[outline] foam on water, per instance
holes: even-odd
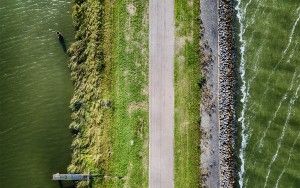
[[[264,40],[257,51],[256,55],[255,56],[255,61],[253,70],[254,74],[249,80],[248,89],[249,91],[252,83],[256,78],[258,74],[259,70],[259,64],[261,56],[263,49],[262,51],[264,44],[265,40]]]
[[[277,108],[272,117],[271,120],[268,121],[268,124],[266,128],[263,132],[263,136],[260,138],[259,143],[259,147],[257,147],[261,150],[264,144],[264,139],[269,129],[273,122],[276,118],[279,111],[282,105],[282,104],[287,98],[288,93],[291,91],[294,85],[294,81],[296,76],[296,71],[295,71],[292,78],[290,86],[288,89],[288,90],[282,97],[277,107]]]
[[[292,29],[290,33],[289,40],[288,44],[285,50],[284,51],[283,55],[281,59],[282,60],[287,52],[291,44],[294,34],[296,27],[297,26],[300,19],[300,14],[299,10],[300,12],[300,7],[298,7],[296,11],[298,15],[297,19],[296,20],[293,25]]]
[[[241,100],[242,106],[238,121],[241,126],[241,147],[239,151],[240,167],[238,174],[239,174],[239,187],[246,187],[248,180],[250,184],[252,179],[245,175],[246,153],[245,149],[251,136],[251,130],[248,118],[253,118],[253,116],[248,117],[248,111],[251,106],[250,88],[255,81],[260,68],[260,56],[264,56],[264,52],[267,48],[267,40],[266,38],[261,41],[259,47],[255,51],[255,57],[246,60],[253,59],[253,64],[251,61],[251,70],[254,74],[246,77],[245,74],[246,57],[245,52],[252,46],[251,42],[255,43],[254,34],[257,29],[253,24],[259,19],[262,18],[265,25],[263,33],[267,35],[269,34],[271,28],[266,28],[270,26],[269,22],[273,18],[271,12],[265,11],[263,10],[265,5],[269,7],[272,6],[275,8],[276,4],[274,0],[259,0],[255,1],[251,0],[245,1],[241,0],[237,0],[237,5],[235,8],[237,12],[237,16],[239,23],[240,30],[238,35],[240,44],[240,70],[241,82]],[[259,144],[260,150],[263,146],[267,135],[276,118],[276,121],[283,108],[284,104],[287,104],[288,109],[283,113],[287,113],[285,120],[282,125],[280,134],[278,140],[274,142],[277,144],[276,149],[273,153],[270,154],[267,168],[265,176],[265,183],[264,187],[268,186],[269,175],[272,174],[271,169],[274,168],[276,162],[281,154],[281,149],[283,146],[283,141],[286,137],[289,124],[294,112],[294,104],[298,97],[298,93],[300,89],[300,82],[298,72],[295,71],[294,74],[287,84],[290,85],[281,94],[281,98],[277,101],[277,105],[266,123],[267,125],[262,132],[256,144]],[[292,62],[293,57],[296,52],[298,44],[294,39],[296,38],[296,29],[298,28],[300,19],[300,7],[294,7],[294,17],[287,31],[286,42],[283,47],[282,51],[278,55],[278,60],[274,62],[274,66],[272,67],[265,83],[265,91],[260,99],[259,108],[263,108],[262,103],[267,98],[267,94],[270,90],[269,86],[280,64],[284,63],[288,64]],[[286,171],[288,164],[285,164],[284,168],[278,178],[275,186],[277,187],[281,178]],[[296,142],[297,142],[299,135],[298,136],[290,150],[288,162],[289,162]],[[247,33],[247,38],[245,38],[245,33],[250,25],[251,27]],[[254,162],[250,165],[255,167],[257,158],[256,160],[254,157]],[[257,150],[257,146],[252,149]],[[254,11],[249,12],[250,9]]]
[[[289,165],[291,158],[291,156],[293,152],[295,145],[297,142],[300,136],[300,131],[299,131],[297,136],[293,143],[293,144],[289,152],[288,160],[285,164],[284,168],[281,172],[278,178],[277,177],[275,188],[277,188],[280,181],[280,180],[285,172],[288,165]]]
[[[249,79],[248,90],[250,90],[250,88],[253,82],[256,78],[259,72],[260,59],[265,46],[267,41],[266,37],[262,42],[260,42],[260,45],[255,55],[255,60],[253,68],[254,75],[250,78]],[[270,26],[268,25],[271,13],[264,15],[264,11],[261,15],[263,15],[263,17],[265,17],[266,28],[264,29],[264,35],[267,36],[267,35],[269,32],[269,28],[266,27]],[[254,33],[256,32],[257,28],[255,28],[252,32],[249,40],[247,40],[247,45],[251,46],[250,45],[252,44],[254,37]],[[246,11],[247,9],[248,8],[243,9]],[[246,6],[249,5],[248,3]],[[249,3],[251,3],[250,1]]]
[[[296,90],[292,98],[289,103],[287,115],[280,137],[277,143],[277,148],[275,154],[274,154],[270,163],[268,166],[268,170],[267,174],[265,178],[264,188],[267,186],[268,181],[271,170],[272,165],[273,165],[276,160],[278,156],[279,151],[281,147],[283,138],[284,138],[286,131],[288,125],[292,114],[292,110],[294,106],[295,101],[298,99],[298,94],[300,87],[300,85],[299,85]]]
[[[246,149],[248,135],[247,134],[245,118],[245,114],[247,106],[248,96],[248,91],[245,78],[245,59],[244,55],[245,53],[246,42],[243,38],[243,35],[245,31],[244,24],[245,13],[242,8],[241,1],[242,0],[238,0],[235,9],[236,10],[240,28],[239,34],[240,50],[240,56],[241,54],[240,61],[240,68],[239,68],[242,84],[241,88],[242,98],[241,100],[242,104],[242,108],[240,116],[241,117],[237,120],[240,122],[242,131],[241,132],[241,139],[242,137],[241,147],[239,152],[239,156],[241,163],[239,173],[239,183],[240,187],[243,187],[243,179],[245,168],[245,147]]]
[[[5,130],[0,132],[0,136],[6,133],[11,131],[12,129],[13,131],[13,127],[11,127]]]
[[[245,6],[244,11],[244,12],[248,12],[247,11],[248,6],[252,3],[252,0],[249,0]]]
[[[251,17],[249,22],[248,23],[245,28],[247,28],[253,24],[255,23],[255,21],[257,14],[265,1],[266,0],[260,0],[258,3],[258,4],[254,12]],[[241,0],[237,0],[239,1]]]
[[[289,57],[287,62],[288,64],[291,63],[291,59],[293,58],[296,48],[298,44],[298,42],[296,42]]]
[[[280,59],[276,64],[272,71],[269,75],[266,83],[266,86],[268,86],[271,79],[280,63],[282,63],[282,62],[285,57],[287,52],[290,48],[290,46],[293,40],[296,27],[298,24],[300,20],[300,7],[298,7],[296,11],[297,15],[297,17],[293,24],[289,37],[288,44],[287,44],[285,49],[282,54]],[[266,89],[263,94],[263,99],[264,99],[269,89],[269,87],[266,87]]]

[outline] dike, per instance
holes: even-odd
[[[110,84],[111,64],[109,58],[110,57],[109,46],[110,36],[106,21],[108,16],[106,14],[106,6],[105,1],[79,0],[74,0],[72,15],[75,32],[75,41],[71,46],[68,51],[70,58],[69,65],[71,72],[71,77],[74,87],[74,92],[70,107],[72,111],[71,116],[72,121],[70,128],[74,136],[71,147],[72,151],[72,158],[71,163],[68,168],[68,173],[90,173],[104,176],[108,170],[108,163],[111,147],[109,138],[109,125],[111,120],[112,108],[112,103],[109,98]],[[77,187],[86,187],[88,182],[79,182]],[[101,178],[97,178],[99,182],[97,185],[101,185]]]

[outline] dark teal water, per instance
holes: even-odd
[[[69,0],[0,0],[0,7],[0,127],[0,188],[50,188],[59,187],[58,183],[50,181],[52,174],[58,172],[65,172],[70,160],[71,135],[67,127],[70,122],[69,102],[73,91],[67,62],[68,58],[59,44],[55,31],[60,30],[68,41],[73,38],[72,22],[70,13],[71,5]]]

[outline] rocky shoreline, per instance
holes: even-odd
[[[219,187],[219,134],[218,111],[217,109],[218,105],[218,61],[218,40],[217,42],[218,34],[217,32],[218,28],[217,0],[201,0],[201,39],[202,65],[202,74],[204,78],[203,80],[201,104],[201,175],[202,173],[201,181],[203,187]]]
[[[235,116],[234,101],[235,95],[234,91],[235,81],[234,73],[235,69],[234,63],[233,22],[234,14],[232,1],[228,0],[201,0],[201,16],[202,26],[201,43],[203,58],[202,72],[205,78],[202,90],[201,115],[201,131],[202,135],[201,142],[201,153],[202,187],[233,187],[236,179],[234,165],[234,134]]]
[[[219,98],[218,102],[219,118],[219,146],[220,168],[220,187],[233,187],[235,183],[234,154],[234,136],[233,138],[234,130],[235,119],[234,96],[234,89],[235,81],[234,72],[235,68],[234,68],[233,27],[233,5],[231,0],[219,0],[218,9],[219,18],[218,23],[218,53],[219,57],[218,61],[219,65]]]

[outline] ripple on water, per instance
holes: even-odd
[[[59,45],[55,31],[59,30],[63,32],[66,38],[70,41],[73,37],[73,32],[71,16],[67,13],[70,9],[70,2],[60,1],[54,3],[50,0],[41,1],[37,0],[26,1],[22,0],[17,1],[5,0],[0,0],[0,10],[1,14],[0,21],[0,102],[0,146],[1,150],[0,161],[0,187],[11,188],[19,187],[26,188],[33,188],[37,187],[52,188],[56,186],[50,179],[51,173],[60,172],[65,172],[70,159],[70,155],[71,135],[69,134],[68,125],[70,121],[70,116],[68,107],[72,91],[72,86],[67,65],[67,57]]]

